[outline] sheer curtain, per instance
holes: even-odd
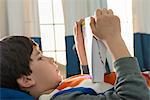
[[[6,1],[4,0],[0,0],[0,38],[1,38],[8,35],[7,32],[8,34],[7,28],[6,30],[7,26],[7,20],[6,15],[7,17],[6,13],[7,9],[6,8]]]
[[[75,21],[81,19],[79,18],[87,17],[93,15],[95,10],[98,8],[106,8],[107,6],[107,0],[63,0],[63,8],[64,12],[65,24],[66,36],[74,34],[73,33],[73,25]]]
[[[150,1],[148,0],[133,0],[133,23],[134,39],[134,54],[138,59],[140,66],[141,70],[143,71],[147,70],[150,71],[150,18],[149,20],[150,16],[150,10],[149,12],[150,6]]]
[[[0,3],[0,35],[1,33],[0,37],[2,37],[10,35],[23,35],[33,37],[40,37],[39,19],[38,16],[38,0],[1,0]]]
[[[149,20],[150,16],[150,10],[149,12],[150,6],[150,0],[134,0],[132,1],[133,3],[133,29],[134,33],[138,32],[147,33],[145,34],[150,34],[150,18]]]

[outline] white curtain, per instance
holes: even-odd
[[[2,36],[15,35],[23,35],[33,37],[39,37],[40,35],[40,30],[38,14],[38,0],[0,0],[0,35],[1,33],[0,38],[4,37]]]
[[[6,8],[5,10],[6,6],[6,1],[4,0],[0,0],[0,38],[5,37],[3,36],[9,35],[6,33],[8,33],[6,28],[7,26],[7,21],[6,23],[7,20],[6,15],[7,17],[6,12]]]
[[[150,10],[149,12],[150,6],[150,0],[133,0],[133,30],[135,34],[135,32],[150,33]]]
[[[73,25],[75,21],[80,19],[81,18],[91,16],[93,15],[95,10],[98,8],[106,8],[107,6],[107,0],[63,0],[63,8],[64,12],[65,24],[65,31],[67,32],[65,32],[67,36],[70,35],[74,34],[73,33]]]

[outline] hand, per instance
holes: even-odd
[[[87,65],[87,60],[86,53],[85,49],[84,42],[83,34],[81,30],[81,24],[84,20],[85,19],[81,19],[81,20],[75,23],[74,28],[74,36],[75,44],[77,51],[77,52],[80,62],[81,65]]]
[[[105,40],[108,41],[106,40],[114,39],[119,37],[120,39],[121,35],[120,20],[117,16],[113,15],[113,11],[111,10],[110,10],[102,9],[104,10],[98,9],[96,11],[96,16],[95,20],[92,16],[91,19],[91,23],[90,23],[93,34],[97,37],[105,41]]]
[[[102,9],[104,10],[97,9],[99,10],[96,10],[96,16],[95,18],[91,17],[91,21],[90,24],[92,31],[93,34],[100,39],[103,40],[103,41],[107,48],[110,52],[113,58],[113,62],[114,61],[120,58],[125,57],[129,57],[131,56],[121,36],[120,20],[117,16],[113,15],[113,11],[111,10]]]

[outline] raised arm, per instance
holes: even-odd
[[[89,74],[89,70],[88,66],[86,53],[84,43],[83,31],[82,33],[81,28],[81,24],[84,20],[85,19],[81,19],[81,20],[75,23],[74,28],[74,36],[75,44],[76,48],[80,63],[81,71],[82,74]]]
[[[96,12],[96,16],[95,18],[91,18],[91,28],[93,33],[97,38],[102,39],[106,46],[109,50],[113,58],[114,64],[114,66],[116,70],[117,75],[117,79],[116,83],[114,87],[114,91],[110,91],[106,92],[104,96],[105,96],[106,100],[121,100],[119,99],[128,100],[150,100],[150,91],[149,91],[145,81],[141,75],[139,65],[137,59],[131,56],[121,36],[121,33],[120,20],[117,16],[113,15],[113,11],[104,9],[102,10],[98,9]]]
[[[87,65],[87,58],[84,45],[84,41],[83,34],[81,30],[81,23],[85,20],[83,19],[79,20],[81,21],[75,22],[74,29],[74,36],[75,44],[77,51],[77,52],[79,59],[81,65]]]

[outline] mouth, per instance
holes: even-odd
[[[57,71],[59,76],[63,77],[61,74],[59,69],[55,70]]]

